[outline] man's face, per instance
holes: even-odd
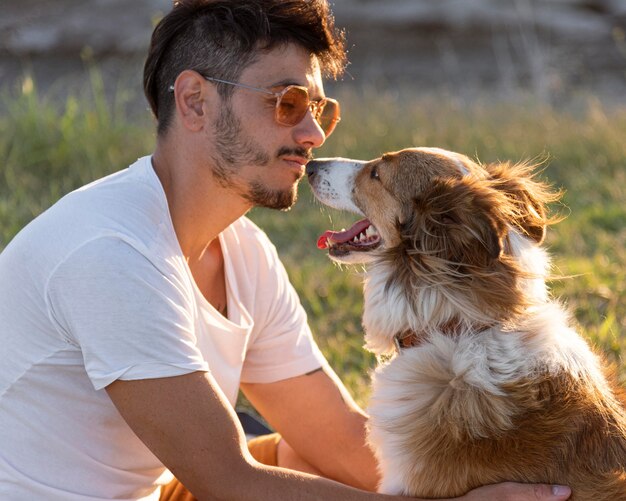
[[[301,122],[291,127],[278,124],[274,118],[276,99],[269,95],[236,87],[229,101],[222,100],[222,107],[210,133],[214,142],[213,173],[222,186],[232,189],[252,205],[278,209],[287,209],[295,203],[297,196],[297,185],[304,173],[304,166],[313,149],[322,145],[326,138],[309,111]],[[298,46],[288,44],[261,55],[255,63],[245,68],[237,82],[278,92],[288,85],[299,85],[307,88],[311,99],[316,100],[324,97],[320,71],[317,59]]]

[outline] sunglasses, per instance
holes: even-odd
[[[307,88],[296,85],[289,85],[279,92],[274,92],[265,88],[260,88],[210,77],[203,76],[206,80],[235,86],[271,95],[276,99],[275,113],[274,117],[277,123],[287,126],[294,126],[301,122],[309,109],[327,138],[332,133],[340,119],[340,107],[337,101],[328,97],[317,101],[310,100]],[[168,90],[175,90],[173,84]]]

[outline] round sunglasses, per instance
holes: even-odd
[[[279,92],[274,92],[266,88],[260,88],[210,77],[202,75],[206,80],[234,86],[271,95],[276,98],[275,113],[274,117],[277,123],[287,126],[294,126],[301,122],[309,109],[327,138],[332,133],[340,119],[340,107],[337,101],[331,98],[325,98],[315,101],[311,100],[306,87],[295,85],[289,85]],[[171,85],[168,91],[173,91],[175,86]]]

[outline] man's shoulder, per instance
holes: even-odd
[[[106,237],[127,242],[137,249],[157,249],[156,243],[167,244],[170,240],[161,238],[163,233],[169,235],[167,203],[154,184],[148,177],[149,173],[140,163],[146,159],[142,159],[129,168],[93,182],[68,194],[26,226],[9,244],[3,253],[3,260],[24,261],[20,256],[29,255],[33,261],[52,269],[86,243]]]
[[[151,203],[163,208],[165,203],[165,196],[156,175],[151,168],[150,157],[142,157],[129,167],[94,181],[71,192],[54,205],[51,209],[67,207],[80,207],[86,210],[93,210],[104,214],[121,213],[130,216],[135,208],[139,208],[144,214]]]
[[[79,239],[91,239],[105,235],[117,235],[127,239],[137,239],[149,246],[152,240],[157,237],[157,232],[167,225],[169,219],[166,198],[155,174],[150,172],[148,157],[139,160],[128,168],[93,182],[68,194],[41,216],[46,225],[62,229],[69,239],[73,236]]]

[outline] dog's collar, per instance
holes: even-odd
[[[394,336],[394,343],[397,353],[399,353],[404,349],[418,346],[422,344],[426,337],[426,332],[419,333],[415,331],[409,329],[401,332]]]
[[[407,329],[395,335],[393,339],[397,354],[400,354],[405,349],[419,346],[424,343],[428,336],[428,331],[422,331],[418,332],[410,329]],[[446,324],[442,327],[442,331],[452,335],[459,325],[458,322],[453,321]],[[483,325],[477,327],[476,332],[481,333],[493,326],[491,325]]]

